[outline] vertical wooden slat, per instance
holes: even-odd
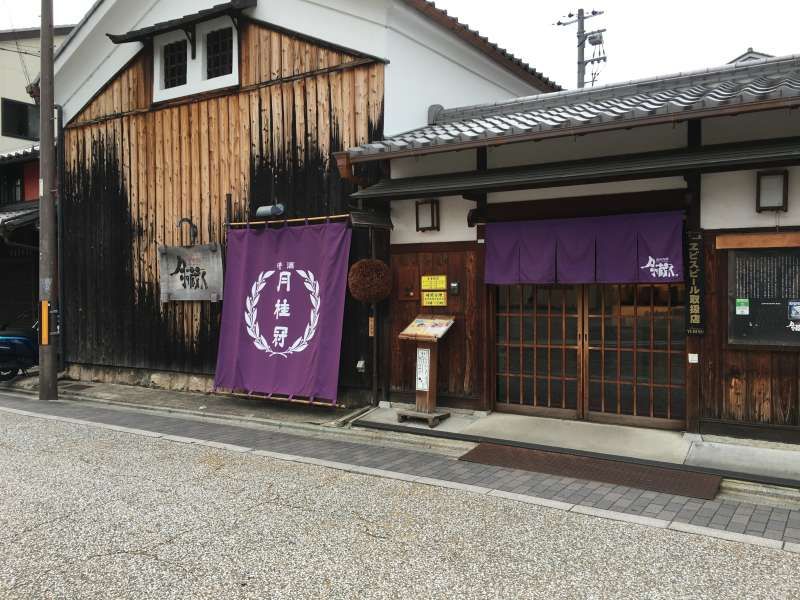
[[[355,146],[355,121],[353,113],[355,106],[355,87],[354,74],[352,69],[347,69],[341,73],[342,85],[342,140],[343,148],[349,148]]]
[[[281,50],[282,42],[282,35],[275,32],[271,32],[270,37],[270,71],[269,80],[275,80],[281,77],[282,69],[281,62],[282,54]]]
[[[331,124],[331,111],[330,107],[331,89],[331,82],[332,80],[330,75],[321,75],[316,77],[317,111],[317,132],[318,148],[321,156],[327,157],[330,150]],[[327,49],[321,48],[318,55],[318,63],[321,69],[327,67]]]
[[[191,163],[191,180],[190,193],[191,217],[195,225],[199,228],[201,240],[203,236],[202,217],[203,190],[201,185],[202,171],[201,151],[202,147],[201,132],[203,125],[200,120],[200,107],[198,103],[192,103],[189,108],[190,137],[189,135]],[[195,346],[199,336],[200,328],[200,305],[194,304],[191,314],[191,329]],[[193,357],[193,363],[197,362],[197,357]]]
[[[274,165],[277,170],[281,168],[285,165],[283,124],[283,103],[282,88],[278,85],[269,88],[271,104],[272,129],[270,154]]]
[[[355,116],[354,141],[354,145],[360,145],[368,142],[369,110],[369,71],[368,67],[361,67],[353,71],[354,89],[354,108],[353,113]]]
[[[240,161],[245,161],[250,157],[243,154],[243,149],[246,153],[247,145],[243,148],[240,144],[240,139],[245,137],[245,133],[242,129],[244,123],[249,123],[249,115],[244,122],[240,122],[240,103],[243,98],[246,103],[247,94],[230,96],[228,107],[228,133],[227,146],[230,157],[228,163],[228,188],[220,196],[219,220],[220,224],[220,241],[224,240],[225,233],[223,225],[226,219],[227,203],[226,194],[231,193],[233,202],[238,202],[242,195],[242,191],[239,184],[240,174]]]
[[[268,81],[271,77],[270,69],[271,51],[271,37],[276,34],[264,28],[259,28],[259,39],[258,46],[259,52],[257,56],[258,69],[257,80],[259,82]]]
[[[519,392],[517,401],[521,406],[524,402],[524,382],[523,378],[524,370],[524,300],[524,286],[519,285],[519,304],[517,308],[519,324],[519,328],[518,349],[519,353],[518,360],[519,365],[518,367],[519,373],[518,378]]]
[[[251,137],[251,114],[250,102],[252,98],[257,98],[256,93],[250,94],[240,94],[238,99],[239,101],[239,146],[238,151],[234,150],[237,154],[238,176],[238,201],[241,206],[245,206],[249,201],[249,185],[251,154],[252,148],[250,143]]]
[[[506,309],[505,328],[505,334],[504,338],[505,348],[505,367],[504,371],[505,385],[505,395],[504,400],[506,403],[510,403],[510,373],[511,349],[510,339],[511,331],[510,325],[511,319],[511,299],[510,288],[506,287],[506,301],[505,305]]]
[[[654,341],[655,317],[655,295],[658,289],[654,286],[649,286],[650,292],[650,307],[649,330],[649,348],[648,352],[649,366],[649,415],[652,419],[654,415]]]
[[[674,382],[672,378],[672,317],[673,313],[672,298],[672,286],[668,286],[667,293],[666,328],[666,378],[667,386],[666,390],[667,406],[667,419],[672,418],[672,392]]]
[[[748,375],[747,386],[747,394],[748,404],[746,416],[749,422],[762,423],[772,423],[772,396],[771,392],[772,372],[772,362],[770,352],[748,352],[747,363],[747,371]]]
[[[606,381],[605,367],[606,337],[605,332],[606,310],[606,287],[600,287],[599,290],[601,305],[600,316],[601,322],[600,365],[601,397],[601,410],[604,414],[606,411],[606,399],[605,395]]]
[[[344,139],[344,123],[342,97],[342,73],[338,72],[333,72],[329,74],[330,86],[330,112],[331,116],[330,121],[331,145],[328,151],[337,151],[343,148],[345,144]],[[334,53],[328,53],[329,60]],[[336,140],[336,144],[334,147],[334,140]]]
[[[622,397],[621,378],[621,341],[622,317],[622,285],[616,285],[616,297],[618,298],[617,313],[617,350],[616,373],[616,386],[617,390],[616,409],[616,414],[621,414]]]
[[[292,39],[285,35],[281,35],[280,42],[281,63],[280,76],[283,78],[287,78],[292,75],[293,63],[293,44]]]
[[[208,106],[209,124],[209,157],[210,175],[209,179],[210,189],[210,199],[208,209],[204,216],[205,217],[208,229],[209,240],[214,242],[218,241],[216,234],[217,232],[217,220],[214,215],[219,204],[220,200],[220,168],[221,156],[219,122],[219,99],[211,99],[207,101]]]
[[[190,137],[190,106],[182,105],[179,110],[180,152],[181,167],[180,184],[180,215],[193,220],[192,200],[191,196],[192,174],[193,163],[191,154]],[[186,303],[182,307],[182,321],[181,325],[185,341],[185,347],[188,351],[188,355],[184,359],[185,368],[191,371],[194,351],[193,344],[196,339],[194,328],[194,315],[196,303]]]
[[[200,135],[200,171],[201,175],[200,184],[201,197],[200,212],[197,216],[197,224],[200,230],[200,239],[201,243],[207,243],[211,241],[210,236],[210,232],[211,226],[208,219],[210,209],[211,197],[211,181],[210,162],[211,156],[209,147],[211,143],[209,133],[209,104],[206,102],[199,103]]]

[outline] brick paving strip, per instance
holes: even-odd
[[[800,511],[735,501],[711,501],[660,493],[622,486],[462,461],[449,457],[425,452],[301,436],[271,430],[196,420],[176,415],[163,415],[61,402],[40,402],[3,395],[0,399],[0,411],[104,428],[178,442],[199,444],[229,450],[377,476],[495,496],[526,503],[610,519],[791,551],[800,553]]]

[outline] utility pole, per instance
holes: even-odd
[[[39,239],[39,298],[40,302],[39,327],[40,342],[39,351],[39,400],[58,400],[57,375],[58,366],[57,346],[51,343],[51,315],[57,315],[53,305],[57,294],[55,289],[57,284],[56,269],[57,252],[56,237],[56,214],[54,202],[55,174],[54,111],[53,22],[52,0],[41,0],[40,51],[40,162]]]
[[[603,33],[607,30],[603,29],[585,32],[585,21],[596,16],[602,15],[604,11],[591,10],[588,16],[583,8],[577,10],[577,15],[570,12],[567,16],[568,21],[563,21],[559,20],[555,25],[562,26],[567,26],[577,23],[577,45],[578,49],[577,72],[577,87],[581,88],[585,87],[586,66],[589,64],[595,64],[607,61],[603,45]],[[585,48],[587,40],[592,46],[599,48],[591,59],[585,59]],[[592,85],[596,80],[599,71],[592,74]]]

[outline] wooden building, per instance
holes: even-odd
[[[188,245],[188,228],[176,224],[186,218],[199,229],[198,243],[225,243],[226,223],[252,220],[256,207],[281,202],[288,218],[345,214],[353,207],[374,205],[348,198],[357,186],[341,178],[331,154],[401,131],[425,116],[429,94],[439,91],[473,101],[493,101],[513,95],[558,89],[540,74],[423,1],[393,0],[366,3],[349,0],[325,0],[321,2],[234,0],[223,4],[162,0],[149,8],[120,0],[104,0],[97,3],[56,55],[56,102],[64,108],[65,177],[63,182],[64,318],[66,357],[72,376],[209,390],[216,359],[221,304],[208,302],[159,302],[158,246]],[[339,385],[356,395],[368,387],[371,359],[367,327],[367,308],[347,299]],[[369,255],[367,235],[355,232],[351,260]],[[419,77],[408,83],[403,78],[412,69]]]
[[[21,328],[33,326],[37,313],[38,279],[38,145],[23,150],[0,153],[0,271],[5,292],[0,296],[0,330],[5,326]]]
[[[439,354],[439,399],[450,406],[645,426],[800,441],[800,123],[800,58],[759,58],[708,70],[462,108],[431,107],[429,125],[336,155],[344,178],[369,165],[382,164],[391,177],[373,178],[352,198],[389,204],[395,228],[391,235],[391,261],[396,283],[391,306],[392,331],[384,342],[392,350],[385,371],[394,399],[409,398],[414,390],[414,348],[398,340],[397,333],[419,312],[456,314],[456,324]],[[643,279],[635,264],[627,281],[600,274],[601,247],[619,251],[627,238],[609,242],[604,224],[583,229],[583,237],[563,238],[562,233],[601,216],[614,226],[636,216],[656,232],[678,214],[683,248],[668,260],[639,251],[639,269],[677,271],[672,282]],[[424,275],[447,275],[446,306],[426,307],[419,286]],[[518,246],[502,257],[491,255],[512,223],[522,231]],[[516,275],[502,282],[495,273],[504,259],[515,263]],[[584,267],[584,275],[562,274],[562,262]],[[648,234],[637,233],[634,239],[648,244]],[[428,228],[432,206],[439,218]]]

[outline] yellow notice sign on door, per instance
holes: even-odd
[[[448,306],[447,292],[445,291],[422,291],[421,304],[423,306]]]
[[[421,290],[447,290],[447,275],[423,275],[421,278]]]

